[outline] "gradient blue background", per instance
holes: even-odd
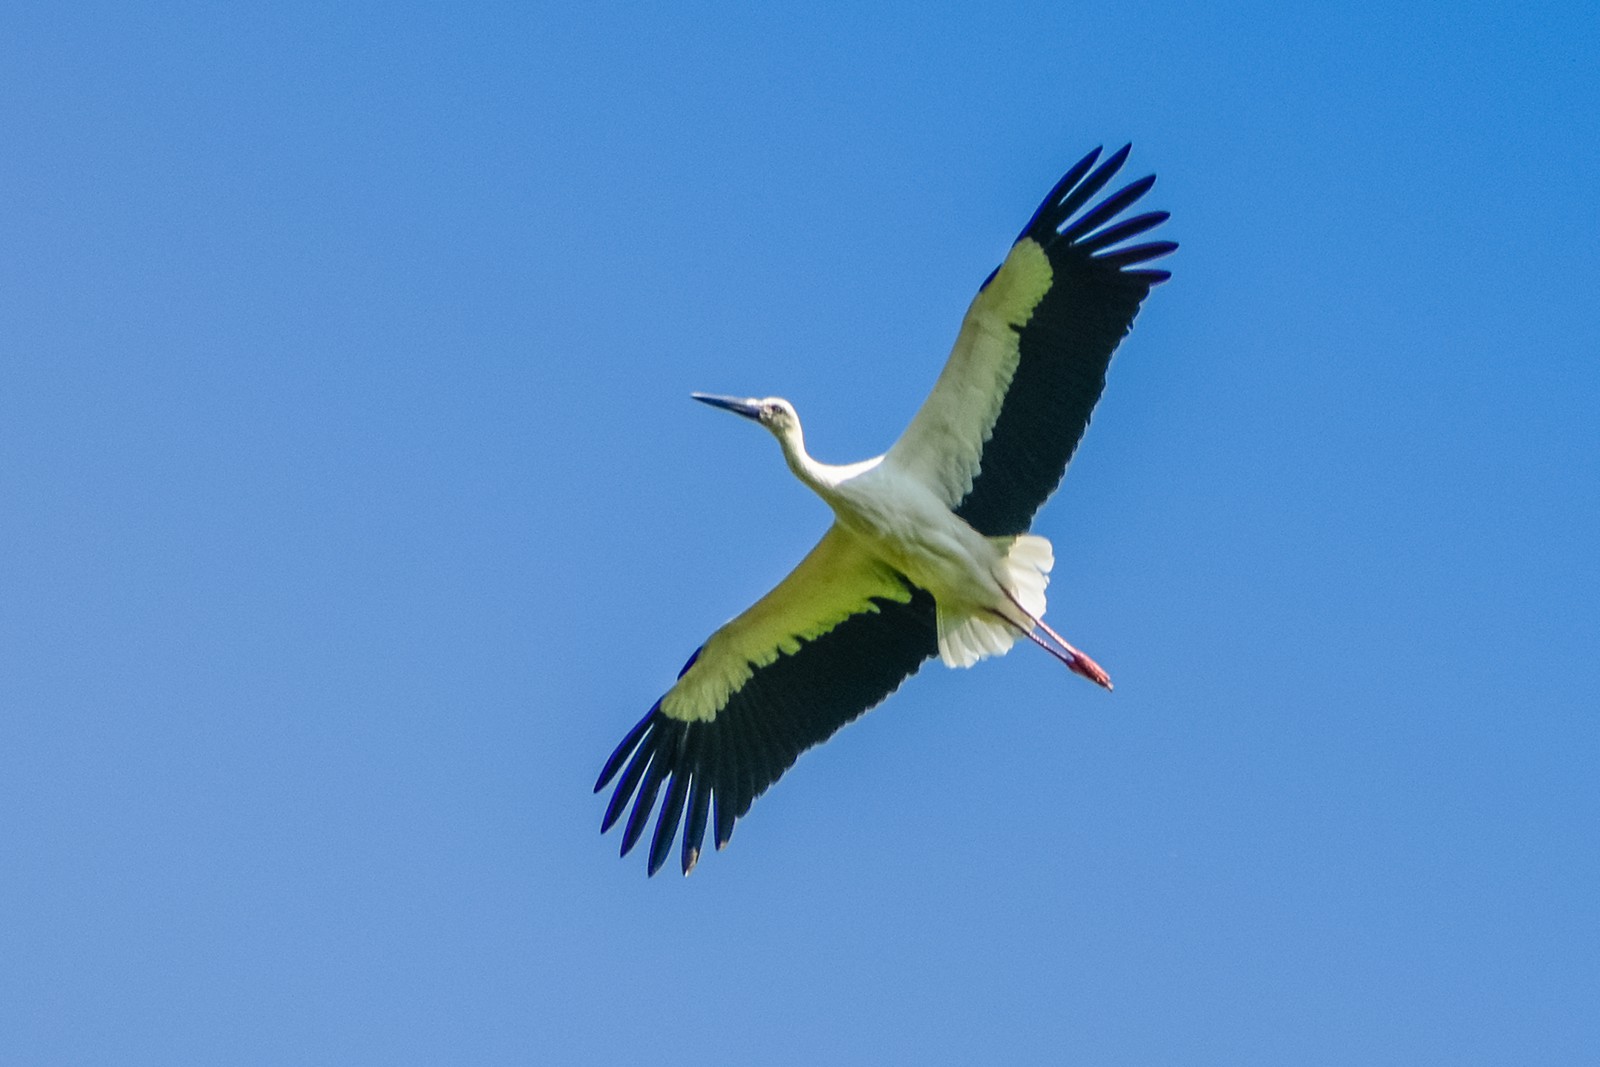
[[[1600,15],[1592,2],[1311,8],[1231,2],[993,6],[959,13],[906,3],[754,13],[745,6],[7,4],[0,18],[0,1061],[8,1063],[605,1063],[1575,1064],[1600,1062],[1600,208]],[[1059,550],[1051,618],[1114,673],[1110,697],[1028,650],[964,673],[929,667],[883,708],[806,757],[688,881],[617,860],[590,789],[597,766],[703,637],[789,569],[829,521],[759,430],[689,402],[691,389],[790,396],[819,458],[846,462],[887,447],[934,379],[967,301],[1049,185],[1090,145],[1127,139],[1183,247],[1120,354],[1081,455],[1037,526]]]

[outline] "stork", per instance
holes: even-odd
[[[620,844],[625,857],[640,839],[665,784],[646,867],[651,876],[666,862],[681,823],[683,873],[695,868],[710,819],[717,849],[728,844],[735,822],[801,755],[877,704],[935,654],[949,667],[968,667],[1027,638],[1085,678],[1111,690],[1106,671],[1043,622],[1053,551],[1048,539],[1028,533],[1034,515],[1059,483],[1103,389],[1109,362],[1151,287],[1169,278],[1168,271],[1139,266],[1176,250],[1174,242],[1124,243],[1167,220],[1165,211],[1114,221],[1154,185],[1153,175],[1132,183],[1079,214],[1121,168],[1131,145],[1101,161],[1098,147],[1073,166],[1053,188],[972,301],[936,386],[897,442],[884,455],[838,467],[809,456],[796,410],[784,398],[740,398],[694,393],[694,399],[755,421],[776,437],[790,471],[831,507],[835,521],[811,552],[771,591],[712,635],[687,661],[676,681],[618,745],[599,774],[597,794],[622,772],[600,824],[607,832],[633,801]]]

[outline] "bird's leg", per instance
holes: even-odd
[[[1003,591],[1012,604],[1060,646],[1060,651],[1049,645],[1030,629],[1017,628],[1034,642],[1052,653],[1075,673],[1111,691],[1113,686],[1108,674],[1090,657],[1068,642],[1042,619],[1034,618],[1025,611],[1010,592],[1002,587]]]
[[[1075,672],[1110,691],[1114,688],[1108,674],[1090,657],[1069,643],[1040,618],[1036,623],[1050,637],[1062,646],[1074,661],[1068,665]]]
[[[1073,657],[1050,644],[1031,629],[1024,628],[1007,619],[1006,621],[1021,633],[1072,670],[1077,671],[1076,663]]]

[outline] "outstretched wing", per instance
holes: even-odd
[[[594,790],[598,793],[623,769],[602,821],[602,832],[610,828],[633,800],[620,847],[625,856],[640,838],[663,785],[667,786],[650,849],[648,872],[653,875],[665,861],[687,808],[681,860],[686,875],[697,861],[713,803],[716,847],[726,845],[736,820],[807,749],[822,742],[890,694],[937,649],[934,600],[859,548],[852,536],[835,526],[781,583],[744,613],[722,627],[690,658],[674,686],[629,733],[607,761]]]
[[[1125,146],[1090,173],[1101,151],[1097,148],[1071,169],[1043,201],[1002,264],[984,284],[968,310],[950,358],[930,396],[887,456],[888,461],[936,488],[957,514],[985,535],[1006,536],[1026,532],[1035,513],[1058,484],[1100,398],[1112,353],[1125,335],[1150,287],[1169,278],[1169,272],[1136,266],[1174,251],[1177,244],[1164,241],[1125,246],[1123,242],[1166,221],[1168,213],[1155,212],[1113,221],[1152,187],[1154,176],[1133,183],[1073,218],[1118,172],[1130,149]]]

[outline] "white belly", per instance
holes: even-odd
[[[1008,602],[995,576],[1004,551],[951,512],[933,493],[919,486],[877,479],[869,475],[837,487],[830,502],[842,524],[856,534],[873,554],[930,593],[943,608],[999,608]]]

